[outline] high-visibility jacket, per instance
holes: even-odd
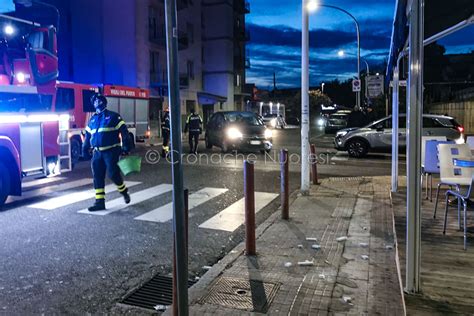
[[[170,117],[168,112],[165,112],[161,124],[161,126],[162,132],[163,130],[170,131]]]
[[[202,121],[201,117],[197,114],[190,114],[187,119],[186,122],[186,126],[185,130],[189,130],[189,132],[201,132],[202,130]]]
[[[118,113],[106,109],[98,114],[93,115],[89,122],[89,123],[85,130],[86,132],[86,138],[83,145],[83,150],[88,151],[90,147],[102,151],[117,147],[123,147],[124,150],[128,151],[129,138],[129,134],[125,123]]]

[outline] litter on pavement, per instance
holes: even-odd
[[[156,311],[166,311],[167,307],[166,305],[155,305],[154,308]]]
[[[369,258],[369,256],[367,255],[361,255],[361,258],[364,260],[368,260]]]
[[[321,279],[325,279],[327,277],[323,274],[319,274],[319,278]]]
[[[345,303],[351,303],[352,299],[350,296],[343,296],[342,298]]]
[[[206,266],[208,265],[201,267],[205,270],[209,270],[213,267],[211,266]]]
[[[317,244],[313,244],[311,247],[313,248],[311,249],[316,249],[317,250],[321,249],[321,246]]]
[[[308,237],[307,239],[306,237],[306,241],[317,241],[317,238],[312,237]]]
[[[359,243],[359,246],[363,248],[367,248],[368,247],[368,243]]]
[[[314,265],[314,261],[313,260],[309,261],[310,260],[304,260],[306,261],[298,262],[299,267],[300,266],[312,266]]]
[[[303,247],[302,243],[301,245],[300,243],[297,247],[300,249],[304,248]]]
[[[348,240],[347,239],[347,236],[342,236],[340,238],[339,236],[336,240],[339,242]]]
[[[287,268],[288,268],[292,266],[292,263],[291,262],[287,262],[283,265]]]

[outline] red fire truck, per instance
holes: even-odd
[[[132,149],[137,141],[143,141],[149,137],[149,90],[131,87],[106,85],[100,86],[67,82],[58,82],[56,95],[53,100],[53,113],[64,113],[68,114],[70,119],[68,129],[68,133],[71,145],[71,150],[72,164],[76,163],[81,157],[81,147],[84,139],[83,132],[90,118],[95,110],[90,101],[92,95],[99,91],[105,95],[108,101],[108,108],[113,111],[120,113],[127,125],[130,135],[130,139],[133,140]]]
[[[58,76],[58,64],[56,38],[56,32],[54,27],[43,27],[33,22],[20,19],[10,16],[0,14],[0,168],[0,208],[9,195],[22,195],[22,180],[27,177],[36,176],[46,176],[59,173],[70,165],[69,144],[66,134],[61,131],[69,118],[67,114],[62,115],[51,113],[51,106],[55,90],[56,80]]]

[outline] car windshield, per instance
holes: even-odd
[[[267,114],[263,117],[266,118],[273,118],[277,117],[277,114]]]
[[[331,119],[347,119],[347,115],[343,114],[339,114],[337,115],[332,115],[328,118]]]
[[[241,112],[238,112],[234,113],[230,113],[226,114],[226,118],[229,122],[234,123],[242,123],[253,126],[257,126],[264,125],[262,121],[254,114],[252,113]]]

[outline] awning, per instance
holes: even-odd
[[[474,13],[474,0],[454,0],[449,2],[441,0],[433,0],[431,1],[425,1],[425,12],[424,38],[427,39],[434,35],[439,33],[461,22],[470,18]],[[392,72],[400,52],[407,43],[408,35],[407,16],[408,8],[411,6],[412,0],[397,0],[395,11],[390,50],[387,68],[387,80],[391,80]]]
[[[205,92],[199,92],[197,93],[198,99],[198,103],[201,104],[214,104],[218,102],[225,102],[227,101],[227,97],[225,97],[209,93]]]

